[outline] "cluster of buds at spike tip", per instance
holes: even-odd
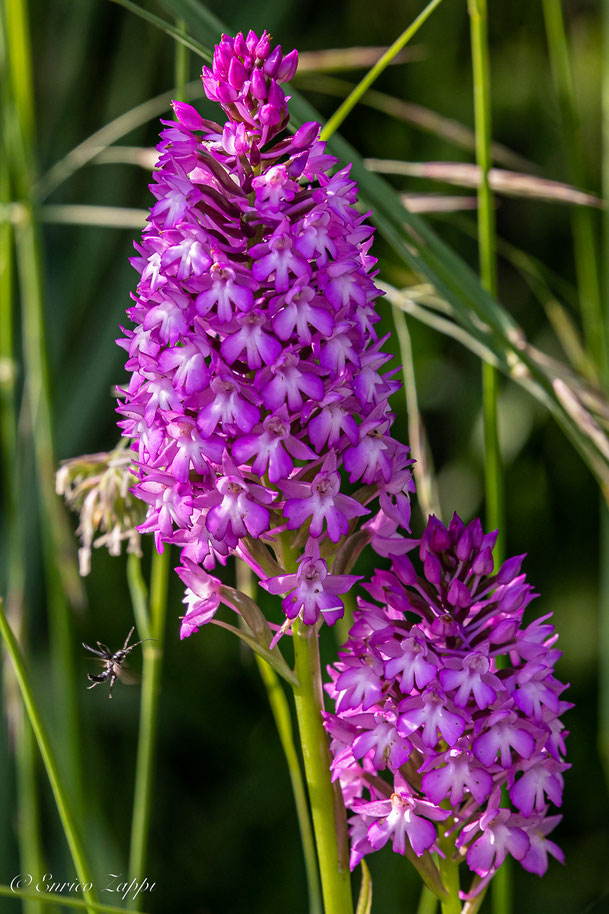
[[[127,440],[123,440],[113,451],[87,455],[63,461],[56,475],[56,490],[58,495],[64,496],[69,507],[80,515],[80,522],[76,532],[82,544],[79,550],[79,563],[81,576],[90,572],[92,547],[105,546],[112,556],[120,555],[122,543],[127,540],[127,552],[141,556],[139,526],[144,520],[145,510],[140,500],[129,492],[135,481],[133,474],[132,460]]]
[[[495,574],[492,553],[497,534],[484,534],[478,519],[466,526],[456,514],[448,527],[432,516],[418,545],[418,562],[405,554],[393,558],[391,570],[377,572],[366,589],[377,603],[361,601],[347,642],[333,667],[328,692],[335,702],[335,713],[326,715],[326,727],[332,738],[333,775],[340,780],[346,804],[351,811],[352,866],[391,840],[395,851],[416,858],[448,846],[477,876],[477,890],[482,889],[509,853],[527,870],[542,875],[548,866],[548,853],[562,861],[562,851],[547,836],[562,817],[550,813],[550,804],[561,805],[566,734],[559,715],[571,706],[560,697],[566,687],[555,678],[554,667],[560,654],[554,646],[557,637],[547,615],[524,624],[522,615],[535,594],[520,570],[524,555],[507,560]]]
[[[191,105],[174,102],[176,121],[165,122],[152,192],[156,200],[132,263],[141,275],[129,316],[134,325],[119,342],[129,353],[130,380],[119,408],[123,433],[133,441],[139,482],[133,491],[149,506],[141,532],[153,532],[158,550],[170,542],[182,547],[181,577],[188,583],[185,636],[213,616],[218,580],[208,573],[234,553],[249,563],[271,592],[283,594],[286,615],[313,624],[321,614],[332,623],[344,612],[341,597],[356,579],[330,563],[365,515],[369,539],[379,532],[397,548],[400,527],[408,530],[412,476],[408,448],[391,438],[392,413],[387,399],[400,385],[384,367],[390,358],[377,334],[375,260],[370,253],[373,231],[356,208],[357,186],[319,139],[319,123],[305,123],[293,135],[287,134],[288,100],[280,84],[294,76],[298,55],[272,48],[268,34],[221,39],[201,79],[208,98],[219,103],[228,118],[223,125],[203,119]]]

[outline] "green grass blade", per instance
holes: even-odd
[[[434,474],[433,461],[424,425],[419,409],[412,346],[405,313],[398,306],[392,305],[392,314],[400,351],[403,381],[408,420],[408,440],[412,455],[415,456],[414,473],[417,490],[417,496],[424,518],[432,514],[441,519],[441,512],[438,493]]]
[[[381,57],[349,95],[325,124],[320,137],[326,140],[337,130],[365,93],[373,83],[417,32],[443,0],[431,0],[424,9]]]
[[[21,651],[12,630],[9,625],[0,600],[0,632],[13,665],[27,714],[37,741],[47,773],[78,878],[83,885],[92,883],[91,869],[86,856],[68,794],[45,726],[34,695]],[[85,899],[95,901],[96,892],[92,889],[84,893]]]
[[[577,102],[561,0],[541,0],[546,30],[551,67],[560,110],[562,126],[562,146],[566,158],[568,181],[584,188],[586,181],[581,131],[577,109]],[[572,214],[572,227],[576,269],[581,311],[587,348],[603,374],[607,372],[607,332],[603,315],[596,248],[597,227],[592,213],[574,210]]]
[[[110,0],[123,7],[141,18],[147,22],[163,31],[177,42],[201,57],[208,62],[211,62],[211,52],[203,45],[192,38],[179,26],[175,26],[138,5],[130,0]]]
[[[126,908],[103,904],[93,901],[84,901],[79,899],[69,898],[62,895],[48,893],[49,897],[43,900],[51,904],[59,904],[63,907],[73,908],[79,910],[83,910],[91,912],[99,912],[99,914],[126,914]],[[21,900],[25,903],[31,901],[35,901],[40,902],[41,896],[40,892],[12,889],[10,886],[0,885],[0,897],[5,897],[17,901]]]
[[[404,100],[376,90],[369,90],[360,98],[360,103],[406,123],[421,131],[432,135],[454,146],[471,151],[475,151],[475,132],[460,122],[413,102]],[[317,73],[301,72],[300,67],[294,78],[295,86],[320,93],[343,97],[349,95],[353,88],[353,84],[346,80]],[[535,171],[536,167],[534,163],[501,144],[494,142],[491,147],[493,161],[512,169],[523,171]]]
[[[360,864],[362,874],[360,891],[356,910],[355,914],[371,914],[372,900],[372,878],[368,866],[363,858]]]

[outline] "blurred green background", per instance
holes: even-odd
[[[177,638],[182,585],[172,580],[160,716],[160,737],[148,875],[158,886],[144,904],[145,911],[193,914],[305,914],[306,886],[289,780],[262,686],[251,656],[228,633],[211,626],[181,644]],[[500,421],[505,466],[507,554],[527,552],[526,571],[541,596],[534,605],[538,614],[553,612],[564,654],[557,675],[572,685],[566,697],[577,705],[567,716],[569,770],[557,840],[567,855],[565,868],[553,861],[543,881],[514,866],[515,914],[600,914],[609,910],[609,801],[597,747],[599,536],[598,486],[552,418],[519,387],[500,379]],[[112,386],[124,380],[123,351],[114,344],[137,277],[128,264],[136,229],[45,224],[43,232],[43,290],[57,459],[113,448],[117,440]],[[168,37],[116,5],[100,0],[29,0],[36,111],[36,169],[43,174],[85,138],[117,116],[173,86],[174,44]],[[117,688],[111,703],[102,688],[86,692],[86,673],[92,665],[79,643],[98,639],[118,647],[133,622],[123,558],[98,550],[86,583],[87,606],[73,616],[72,634],[85,762],[86,835],[100,882],[106,873],[126,872],[138,712],[138,688]],[[541,6],[528,0],[490,3],[493,137],[526,159],[543,176],[565,181],[567,170]],[[410,320],[420,406],[433,453],[444,518],[456,509],[467,519],[484,510],[480,361],[458,344]],[[419,0],[336,0],[332,3],[262,0],[254,4],[226,0],[208,5],[232,29],[268,29],[284,48],[305,51],[391,43],[421,9]],[[472,126],[474,114],[466,0],[443,3],[416,38],[405,62],[387,69],[374,88]],[[570,211],[568,206],[502,197],[497,208],[498,235],[539,259],[562,278],[558,286],[573,321],[578,322]],[[31,453],[25,453],[23,511],[27,536],[27,604],[31,670],[61,756],[62,703],[49,660],[49,625],[36,503],[36,471]],[[592,0],[564,2],[585,148],[586,190],[600,191],[600,131],[601,4]],[[361,104],[340,131],[365,156],[413,161],[473,161],[471,151]],[[86,164],[51,194],[47,203],[147,208],[150,202],[148,173],[134,164]],[[370,858],[376,914],[409,914],[417,909],[418,878],[407,862],[387,849]],[[545,312],[516,268],[500,259],[500,300],[523,326],[531,343],[564,359]],[[0,882],[6,884],[21,870],[17,854],[14,762],[5,726],[0,737]],[[42,814],[47,870],[61,881],[75,878],[42,767],[37,774],[43,799]],[[474,213],[430,217],[441,236],[477,269]],[[380,240],[376,245],[382,278],[405,286],[411,279]],[[154,147],[159,127],[156,118],[118,141],[129,146]],[[303,88],[304,94],[327,118],[339,103],[333,95]],[[401,178],[395,184],[409,193],[443,190],[429,181]],[[406,441],[406,413],[402,395],[395,397],[396,426]],[[337,648],[332,632],[323,633],[327,661]],[[15,912],[19,903],[0,898],[0,911]],[[355,70],[338,75],[355,83],[365,71]],[[213,106],[201,97],[197,107],[214,118]],[[189,57],[190,77],[198,76],[200,60]],[[415,511],[413,531],[421,531],[421,515]],[[4,550],[12,532],[3,524]],[[391,310],[381,303],[388,330]]]

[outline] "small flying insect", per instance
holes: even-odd
[[[87,673],[87,678],[93,683],[86,688],[91,689],[109,679],[110,681],[109,698],[112,699],[112,689],[117,677],[124,680],[125,674],[123,664],[126,658],[133,649],[144,641],[140,641],[129,645],[129,641],[136,627],[132,627],[125,640],[123,647],[116,652],[112,652],[108,646],[98,641],[96,649],[83,642],[83,647],[100,658],[105,667],[100,674]]]

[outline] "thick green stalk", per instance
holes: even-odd
[[[442,851],[444,856],[438,855],[438,866],[443,884],[448,894],[440,900],[442,914],[461,914],[461,902],[459,898],[460,883],[459,874],[459,863],[452,858],[455,852],[455,835],[451,837],[441,837],[438,841],[438,845]]]
[[[431,0],[423,10],[382,56],[355,88],[350,93],[327,122],[321,132],[322,139],[326,140],[336,131],[376,79],[391,62],[401,49],[406,45],[436,8],[443,0]]]
[[[78,878],[83,885],[92,884],[91,871],[78,830],[76,821],[65,785],[59,769],[49,737],[33,693],[21,651],[0,602],[0,632],[13,665],[25,707],[40,750]],[[83,893],[85,900],[95,901],[95,892],[93,888]]]
[[[314,840],[300,760],[295,746],[291,715],[287,699],[279,677],[270,665],[256,653],[255,660],[266,691],[270,706],[288,767],[297,815],[303,850],[309,895],[309,914],[322,914],[322,904]],[[256,587],[252,571],[243,561],[237,559],[236,568],[237,588],[256,601]]]
[[[476,160],[481,172],[481,182],[478,189],[478,242],[481,282],[493,297],[497,298],[496,232],[494,202],[488,179],[488,172],[492,165],[491,150],[491,135],[490,62],[488,44],[488,20],[486,0],[468,0],[473,72],[476,143]],[[485,450],[485,484],[487,529],[499,531],[495,553],[496,568],[502,563],[504,554],[504,484],[498,432],[497,401],[497,372],[493,366],[484,361],[482,368],[483,405]],[[494,914],[510,914],[512,907],[511,874],[509,861],[507,859],[493,880],[492,901]]]
[[[149,630],[149,635],[142,633],[142,637],[149,637],[155,640],[144,642],[140,715],[129,864],[129,878],[140,881],[144,877],[152,807],[154,771],[157,742],[159,699],[170,565],[170,547],[166,546],[163,554],[153,553],[151,576],[149,623],[143,631]],[[137,618],[142,616],[143,583],[131,566],[129,582]],[[130,901],[129,907],[139,910],[143,898],[142,893]]]
[[[295,701],[318,855],[325,914],[353,914],[353,907],[348,862],[348,846],[345,808],[338,787],[332,784],[330,773],[330,761],[328,743],[321,716],[323,704],[318,638],[318,634],[314,627],[308,627],[296,622],[293,631],[295,670],[300,685],[294,688]]]

